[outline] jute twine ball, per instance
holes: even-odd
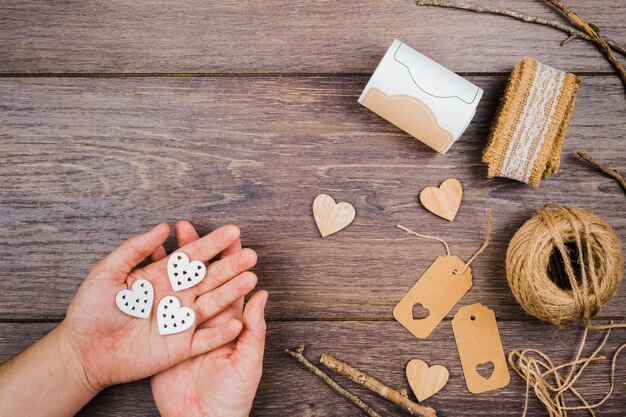
[[[515,233],[507,249],[506,269],[507,279],[514,296],[527,313],[542,320],[559,325],[579,320],[586,324],[608,303],[618,289],[622,276],[624,262],[621,242],[612,229],[603,219],[586,210],[573,207],[562,206],[556,203],[549,203],[544,206]]]

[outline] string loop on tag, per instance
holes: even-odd
[[[411,230],[401,225],[396,225],[396,229],[397,228],[404,231],[409,234],[419,237],[427,239],[430,239],[438,241],[444,244],[445,248],[446,248],[447,256],[451,256],[451,253],[449,247],[447,243],[444,239],[438,237],[421,234]]]
[[[470,265],[486,248],[488,246],[491,239],[492,225],[492,216],[491,211],[489,208],[487,211],[487,235],[483,244],[465,264],[465,265],[461,271],[457,271],[453,272],[457,275],[460,275],[464,273]],[[401,225],[396,225],[396,229],[397,228],[409,234],[419,237],[427,239],[435,240],[443,243],[446,249],[447,256],[451,256],[451,252],[447,243],[444,239],[434,236],[426,235],[418,233]]]

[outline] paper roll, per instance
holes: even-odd
[[[364,106],[440,153],[444,154],[466,129],[475,113],[476,107],[482,96],[483,90],[398,40],[394,40],[370,79],[358,100]]]

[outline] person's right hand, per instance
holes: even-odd
[[[195,286],[177,293],[172,290],[167,273],[167,259],[162,245],[169,234],[169,226],[161,224],[149,232],[130,239],[115,250],[94,268],[80,287],[56,333],[66,347],[72,350],[70,357],[77,358],[69,366],[84,378],[84,383],[89,390],[96,392],[107,386],[148,377],[186,360],[213,350],[235,339],[243,329],[241,321],[234,317],[215,327],[196,326],[215,316],[256,287],[257,277],[247,270],[256,263],[256,254],[251,249],[245,249],[230,257],[212,263],[208,266],[205,278]],[[182,306],[192,308],[196,314],[196,324],[182,333],[161,336],[158,331],[156,312],[159,301],[167,295],[173,295],[180,299]],[[131,317],[118,310],[114,301],[119,290],[130,288],[136,279],[147,279],[154,286],[154,305],[149,319]],[[239,240],[239,228],[229,225],[218,229],[208,235],[180,248],[192,260],[208,261]],[[161,259],[138,269],[133,269],[150,255]]]
[[[217,349],[187,360],[152,377],[151,382],[154,398],[162,417],[241,417],[248,416],[261,377],[266,328],[264,316],[264,308],[268,295],[266,291],[259,291],[251,297],[243,311],[243,299],[238,300],[218,315],[199,325],[202,329],[218,329],[234,319],[243,319],[243,330],[237,340]],[[180,246],[196,243],[199,238],[193,226],[187,222],[179,222],[174,229]],[[222,261],[237,262],[243,258],[240,242],[235,242],[222,253]]]

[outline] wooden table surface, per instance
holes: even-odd
[[[412,0],[362,0],[355,2],[274,0],[268,2],[192,0],[180,3],[152,0],[43,2],[31,0],[4,0],[0,7],[0,361],[7,360],[48,332],[62,319],[68,303],[92,266],[127,237],[142,232],[161,221],[190,220],[204,233],[231,221],[241,226],[244,244],[259,252],[259,287],[270,290],[265,371],[252,414],[256,416],[359,416],[359,411],[282,353],[284,348],[306,342],[308,356],[316,361],[322,352],[331,353],[397,388],[408,387],[403,368],[412,357],[446,365],[450,371],[449,385],[425,403],[436,408],[441,416],[520,415],[526,386],[513,372],[508,388],[475,396],[467,392],[448,317],[427,340],[417,340],[392,319],[391,309],[442,250],[438,244],[411,238],[393,228],[397,223],[446,239],[457,256],[467,259],[484,240],[485,209],[492,208],[494,217],[493,243],[473,264],[474,285],[459,305],[481,302],[495,310],[505,349],[540,347],[559,364],[572,358],[583,330],[576,325],[558,328],[524,315],[506,284],[504,262],[507,245],[515,230],[542,204],[551,201],[587,208],[607,219],[624,242],[626,235],[626,203],[620,186],[578,159],[574,150],[582,148],[614,168],[626,170],[626,102],[623,87],[601,54],[591,44],[578,40],[559,46],[565,35],[557,31],[500,17],[450,10],[417,7]],[[505,179],[488,180],[480,156],[510,69],[525,55],[584,77],[563,149],[561,170],[537,189]],[[486,90],[469,129],[445,156],[439,155],[355,102],[392,39],[400,39]],[[95,416],[157,416],[147,380],[107,389],[80,413]],[[420,190],[452,176],[462,181],[465,196],[456,220],[451,224],[425,211],[416,199]],[[355,205],[356,221],[342,232],[321,240],[312,217],[311,202],[321,192]],[[595,1],[571,0],[567,3],[617,41],[626,42],[626,8],[622,0]],[[626,358],[619,359],[615,394],[600,409],[600,416],[623,416],[626,412]],[[609,387],[606,360],[587,374],[584,391],[592,399],[600,398]],[[490,1],[541,16],[561,18],[538,0]],[[385,415],[404,415],[398,410],[348,381],[337,379]],[[618,320],[626,315],[625,286],[599,315]],[[616,330],[603,353],[611,356],[626,334]],[[542,409],[533,397],[529,415],[541,415]],[[590,349],[602,334],[591,334]]]

